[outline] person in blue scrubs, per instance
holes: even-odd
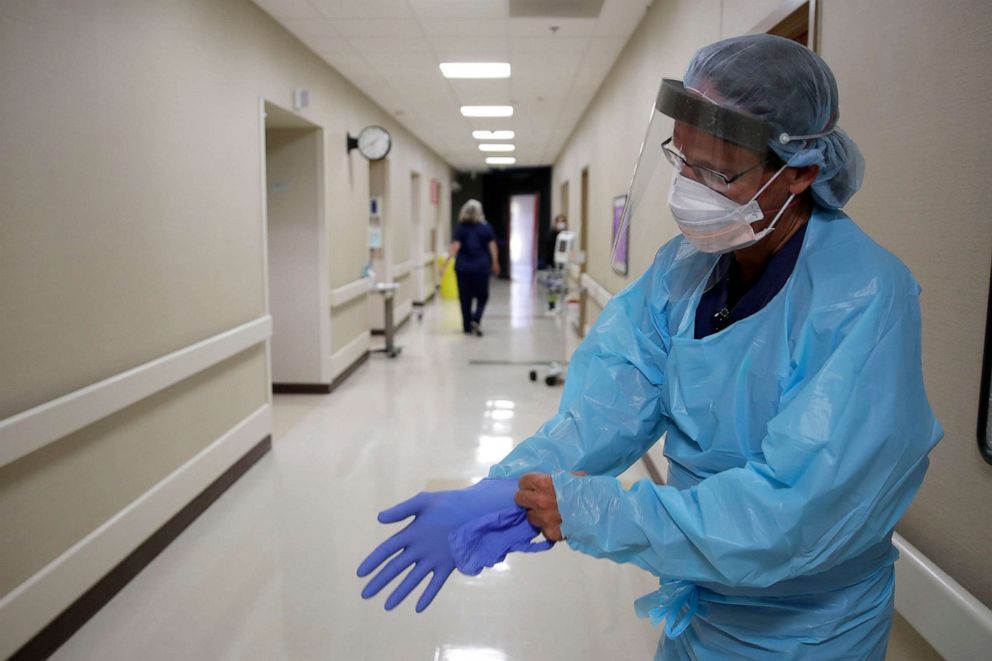
[[[490,225],[485,222],[482,206],[477,200],[470,199],[462,206],[459,216],[459,223],[455,230],[450,248],[448,260],[455,259],[455,269],[458,285],[464,333],[482,336],[481,320],[489,295],[489,283],[490,273],[497,276],[500,272],[495,236]]]
[[[841,208],[861,185],[864,164],[856,145],[838,126],[838,90],[830,69],[818,56],[797,43],[763,34],[719,41],[696,52],[683,81],[663,81],[631,187],[624,223],[634,214],[662,157],[673,166],[668,206],[682,233],[661,248],[648,271],[610,301],[573,357],[558,413],[490,470],[490,478],[520,477],[516,501],[547,538],[594,557],[633,563],[659,577],[659,589],[636,602],[637,613],[665,626],[657,659],[884,659],[893,608],[894,582],[892,532],[923,480],[929,453],[944,433],[927,400],[922,378],[919,285],[900,260],[874,242]],[[626,491],[616,478],[662,437],[669,468],[666,485],[643,480]]]

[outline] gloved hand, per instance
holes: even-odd
[[[493,566],[503,561],[508,553],[513,552],[533,553],[548,550],[555,544],[551,541],[532,542],[535,536],[541,534],[541,530],[528,522],[528,511],[517,505],[516,507],[500,510],[469,521],[456,530],[449,534],[449,545],[458,570],[464,574],[471,576],[479,575],[484,568]]]
[[[394,523],[414,515],[414,520],[403,529],[378,546],[360,565],[357,572],[359,577],[365,577],[398,552],[369,582],[361,593],[365,600],[372,597],[411,565],[415,566],[386,600],[385,609],[390,610],[400,603],[427,575],[433,573],[432,578],[417,603],[416,611],[421,612],[429,605],[456,566],[449,543],[449,535],[468,522],[488,514],[509,508],[515,508],[514,497],[517,490],[517,481],[512,479],[485,479],[470,487],[459,490],[435,492],[423,492],[379,514],[378,519],[381,523]]]

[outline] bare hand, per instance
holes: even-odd
[[[492,267],[492,271],[493,275],[498,276],[499,276],[501,271],[500,266],[497,262],[493,262]]]
[[[530,473],[522,477],[519,481],[519,489],[515,497],[515,502],[520,506],[528,510],[527,520],[542,531],[546,539],[557,542],[563,539],[561,528],[562,519],[558,508],[555,490],[551,476],[543,473]]]

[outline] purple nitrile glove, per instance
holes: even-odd
[[[503,561],[509,552],[525,552],[530,553],[548,550],[555,544],[550,541],[533,542],[534,537],[541,534],[540,530],[528,522],[526,509],[516,506],[491,513],[467,522],[457,530],[449,534],[449,541],[456,566],[462,573],[472,576],[479,574],[483,569]]]
[[[412,569],[386,601],[385,608],[389,611],[397,605],[431,573],[431,580],[418,601],[416,609],[419,613],[428,606],[456,567],[456,562],[448,537],[470,521],[506,510],[518,509],[514,501],[518,481],[511,479],[485,479],[470,487],[459,490],[435,492],[423,492],[379,514],[378,519],[381,523],[395,523],[412,516],[416,517],[407,526],[378,546],[360,565],[357,572],[359,577],[366,577],[388,559],[393,557],[369,582],[361,593],[363,598],[371,598],[412,565]]]

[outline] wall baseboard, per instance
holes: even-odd
[[[370,351],[367,350],[358,358],[334,379],[330,385],[330,391],[332,392],[344,382],[349,377],[363,365],[370,358]]]
[[[370,350],[371,340],[369,332],[363,332],[333,354],[330,359],[331,389],[336,388],[335,384],[341,376],[350,370],[353,370],[356,366]]]
[[[229,485],[251,465],[240,461],[249,456],[252,462],[265,451],[260,447],[271,434],[271,407],[267,402],[134,501],[0,600],[0,659],[16,653],[22,658],[43,658],[45,650],[52,651],[55,637],[62,636],[59,645],[93,613],[92,605],[97,602],[89,592],[106,577],[119,571],[108,585],[122,585],[120,576],[136,575],[134,554],[163,528],[180,532],[195,516],[179,528],[180,516],[194,501],[204,509],[212,500],[197,500],[201,494],[216,486]],[[60,620],[69,609],[83,609],[84,605],[75,606],[81,599],[92,612],[81,620],[77,611]],[[153,545],[141,551],[149,562],[154,556],[148,554]],[[77,621],[74,629],[67,625]],[[131,569],[116,569],[123,565]]]
[[[272,383],[272,392],[275,394],[326,394],[331,392],[332,388],[332,383]]]

